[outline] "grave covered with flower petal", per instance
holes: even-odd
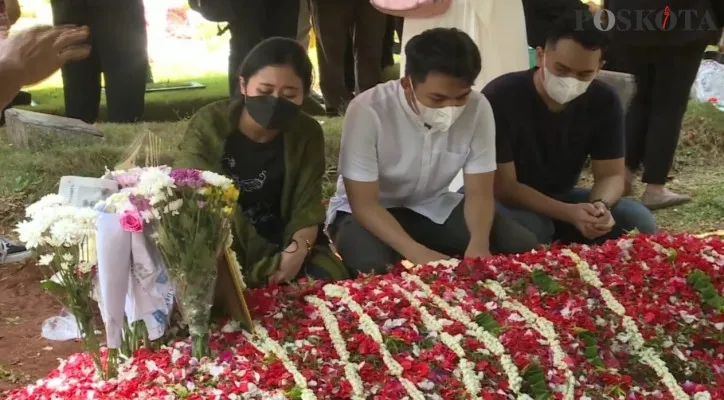
[[[120,366],[118,378],[102,382],[94,375],[93,360],[85,354],[73,355],[38,383],[9,393],[7,399],[133,399],[621,399],[724,399],[724,241],[718,238],[700,239],[690,235],[661,234],[654,236],[634,235],[596,247],[558,247],[511,257],[500,256],[484,260],[447,261],[408,270],[400,266],[390,274],[328,284],[314,281],[247,292],[257,331],[252,335],[229,323],[216,331],[210,341],[214,358],[193,359],[189,341],[178,341],[156,351],[142,349]]]

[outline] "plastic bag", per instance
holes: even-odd
[[[712,60],[703,60],[702,62],[692,89],[692,97],[701,102],[710,102],[715,105],[724,105],[724,65]]]
[[[56,341],[61,341],[76,340],[81,338],[81,334],[74,315],[64,308],[59,316],[50,317],[43,322],[41,335],[46,339]]]

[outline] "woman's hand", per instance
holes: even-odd
[[[598,3],[591,1],[590,0],[587,4],[589,12],[592,14],[596,14],[599,10],[600,12],[601,7]]]
[[[307,251],[305,247],[301,246],[294,240],[281,254],[281,258],[278,270],[269,278],[269,284],[274,285],[282,283],[286,283],[294,280],[299,273],[307,255]]]

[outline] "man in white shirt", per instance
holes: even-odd
[[[453,257],[488,257],[492,251],[505,253],[526,251],[537,245],[534,235],[513,221],[494,216],[493,179],[496,167],[495,146],[495,125],[491,107],[486,98],[471,88],[481,69],[480,53],[471,38],[459,30],[439,28],[427,31],[410,40],[405,49],[407,60],[405,77],[400,80],[384,83],[357,96],[349,105],[344,121],[336,196],[331,199],[327,219],[329,234],[348,268],[356,272],[385,272],[388,266],[403,258],[421,264]],[[467,195],[450,192],[447,186],[462,168]]]

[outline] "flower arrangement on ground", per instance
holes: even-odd
[[[101,376],[105,375],[100,356],[100,341],[96,334],[96,325],[94,321],[94,301],[92,297],[95,271],[94,248],[93,241],[97,216],[92,209],[71,206],[65,198],[59,195],[48,195],[26,208],[26,220],[18,224],[16,229],[20,239],[29,249],[33,249],[39,256],[39,264],[47,278],[40,284],[58,299],[75,316],[85,349],[90,355],[94,364],[94,370]]]
[[[329,284],[307,282],[294,286],[253,290],[249,294],[256,320],[256,335],[240,331],[231,323],[212,336],[212,347],[222,349],[216,359],[194,359],[189,341],[180,341],[155,352],[142,349],[122,367],[117,381],[99,382],[87,372],[88,358],[73,356],[38,384],[10,393],[7,399],[84,398],[92,391],[95,398],[362,399],[678,399],[707,400],[724,398],[724,297],[724,241],[718,238],[699,239],[689,235],[660,234],[652,237],[637,235],[595,247],[563,247],[511,257],[496,257],[480,261],[447,261],[410,270],[400,268],[392,274]]]
[[[210,172],[188,169],[170,169],[162,167],[150,167],[136,170],[138,176],[134,182],[129,182],[128,200],[133,207],[122,211],[121,223],[128,229],[140,231],[147,225],[151,230],[151,236],[159,249],[172,281],[177,301],[184,320],[188,327],[192,342],[193,356],[199,359],[210,356],[209,339],[209,320],[217,274],[217,261],[230,233],[231,218],[237,203],[239,193],[229,178]],[[116,177],[134,175],[115,172]]]
[[[119,353],[129,358],[142,344],[148,347],[154,347],[161,342],[169,326],[171,312],[173,308],[173,291],[168,280],[168,274],[155,245],[149,238],[150,232],[144,233],[143,221],[135,207],[130,202],[130,187],[123,184],[123,179],[117,179],[121,191],[96,204],[95,208],[99,213],[96,235],[99,303],[105,326],[106,344],[109,349],[109,360],[116,360]],[[106,179],[115,177],[108,175]]]

